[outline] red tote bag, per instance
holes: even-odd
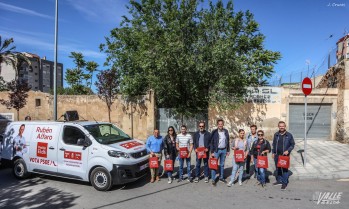
[[[205,150],[205,147],[198,147],[197,150],[197,155],[198,159],[207,158]]]
[[[218,168],[218,159],[216,158],[210,158],[209,161],[209,168],[213,170],[217,170]]]
[[[268,167],[268,160],[267,156],[257,156],[257,167],[259,168],[263,168],[267,169]]]
[[[282,155],[278,156],[277,168],[278,167],[288,169],[290,165],[290,160],[289,156],[280,156]]]
[[[159,167],[158,158],[159,157],[150,157],[149,160],[149,168],[151,169],[155,169]]]
[[[164,170],[167,171],[173,171],[173,160],[164,160]]]
[[[180,151],[180,158],[188,158],[188,149],[185,147],[181,147],[183,148],[180,148],[179,153]]]
[[[244,151],[242,150],[235,150],[234,153],[235,162],[244,162]]]

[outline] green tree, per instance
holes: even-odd
[[[5,39],[2,43],[2,38],[0,34],[0,75],[1,73],[1,63],[5,63],[9,65],[16,66],[16,54],[14,51],[16,47],[12,45],[10,45],[14,42],[13,38],[7,39]]]
[[[21,82],[14,80],[12,81],[7,83],[7,88],[9,91],[9,95],[8,93],[9,100],[5,100],[1,99],[0,102],[2,104],[6,106],[8,107],[6,108],[12,108],[16,109],[17,113],[17,119],[19,119],[19,111],[26,105],[28,96],[28,92],[30,89],[27,82]]]
[[[93,75],[96,70],[97,72],[97,69],[99,66],[96,62],[92,61],[88,61],[86,64],[86,69],[88,73],[87,75],[90,75],[85,78],[88,79],[89,77],[90,81],[86,81],[87,85],[91,88],[93,83]]]
[[[0,92],[3,91],[7,91],[8,89],[7,88],[7,84],[5,80],[4,80],[2,76],[0,76]]]
[[[14,39],[13,38],[5,39],[2,43],[2,38],[0,34],[0,75],[2,71],[2,68],[1,63],[6,63],[4,64],[10,65],[14,68],[16,75],[15,73],[15,78],[17,81],[18,75],[18,64],[21,64],[23,61],[29,64],[30,64],[30,62],[28,58],[23,54],[18,52],[15,52],[16,46],[12,45],[14,41]]]
[[[137,1],[131,0],[128,6],[129,17],[124,16],[121,25],[111,31],[110,35],[100,47],[107,55],[106,65],[119,69],[122,80],[120,84],[121,91],[124,95],[131,96],[142,94],[149,89],[153,89],[156,96],[157,104],[162,107],[176,108],[177,113],[187,116],[206,110],[210,103],[222,107],[227,108],[242,101],[247,87],[257,85],[261,79],[270,77],[273,72],[273,65],[281,57],[280,53],[264,49],[263,43],[265,38],[259,31],[259,26],[251,12],[235,12],[233,8],[233,2],[229,1],[225,4],[220,0],[214,3],[210,0],[207,7],[201,0],[145,0]]]
[[[86,94],[93,94],[93,91],[91,90],[92,84],[93,73],[97,70],[98,64],[93,61],[86,62],[82,53],[78,52],[71,52],[70,58],[72,58],[76,66],[75,68],[69,69],[66,70],[65,79],[66,80],[69,87],[65,89],[64,93],[67,94],[83,95]]]
[[[97,80],[95,83],[97,90],[98,97],[103,100],[106,104],[108,109],[108,114],[109,122],[111,122],[111,106],[117,98],[120,91],[119,87],[119,83],[120,77],[116,69],[108,69],[108,70],[104,70],[99,72],[97,75]]]

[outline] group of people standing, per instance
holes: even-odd
[[[245,174],[245,178],[250,178],[250,167],[254,163],[254,177],[263,188],[266,184],[266,169],[257,167],[257,162],[258,156],[267,156],[271,151],[277,170],[277,176],[276,181],[273,185],[281,185],[281,189],[285,190],[288,184],[288,180],[289,174],[288,169],[277,166],[279,156],[289,156],[295,145],[292,134],[286,131],[286,123],[281,120],[278,124],[279,131],[274,134],[272,147],[267,139],[265,139],[263,130],[258,130],[256,125],[250,125],[250,132],[246,138],[244,129],[238,130],[238,137],[230,142],[230,138],[228,130],[224,128],[224,121],[220,118],[217,122],[217,128],[210,133],[206,129],[206,125],[204,121],[199,121],[198,126],[198,131],[192,135],[187,132],[187,127],[182,125],[179,134],[176,134],[174,127],[170,126],[168,129],[167,134],[164,138],[159,135],[159,130],[155,128],[154,134],[147,139],[146,146],[150,157],[158,157],[160,165],[162,158],[162,152],[166,160],[172,160],[173,166],[177,158],[179,162],[178,182],[184,181],[183,174],[184,163],[186,162],[188,181],[198,183],[200,180],[200,170],[203,162],[204,180],[208,184],[210,179],[213,186],[216,186],[218,173],[218,181],[225,183],[230,187],[234,185],[236,173],[239,172],[238,181],[239,185],[242,185],[242,180],[244,173],[244,167],[246,167]],[[230,179],[228,183],[224,177],[224,167],[226,157],[238,150],[243,151],[243,160],[240,162],[236,162],[234,156],[232,159],[232,171]],[[210,176],[209,161],[210,158],[216,158],[219,163],[218,170],[212,169]],[[191,167],[191,154],[193,150],[196,154],[196,162],[195,171],[192,178]],[[151,178],[150,182],[160,181],[158,169],[151,169]],[[185,157],[179,157],[179,151],[185,147],[189,154]],[[169,185],[173,180],[173,172],[168,170],[167,174]],[[199,150],[204,150],[206,157],[198,157]]]

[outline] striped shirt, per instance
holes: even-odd
[[[190,148],[190,144],[194,143],[193,142],[192,136],[188,133],[187,133],[184,135],[181,133],[177,135],[176,142],[177,143],[179,144],[179,148],[186,147],[189,149]]]

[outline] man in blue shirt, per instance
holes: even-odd
[[[146,147],[147,151],[150,155],[150,157],[158,157],[159,162],[159,166],[160,164],[162,156],[163,144],[163,140],[162,136],[159,135],[159,130],[157,129],[155,129],[152,136],[149,136],[146,142]],[[151,173],[151,181],[149,182],[153,183],[155,180],[160,181],[160,179],[158,173],[158,168],[154,169],[150,169]]]

